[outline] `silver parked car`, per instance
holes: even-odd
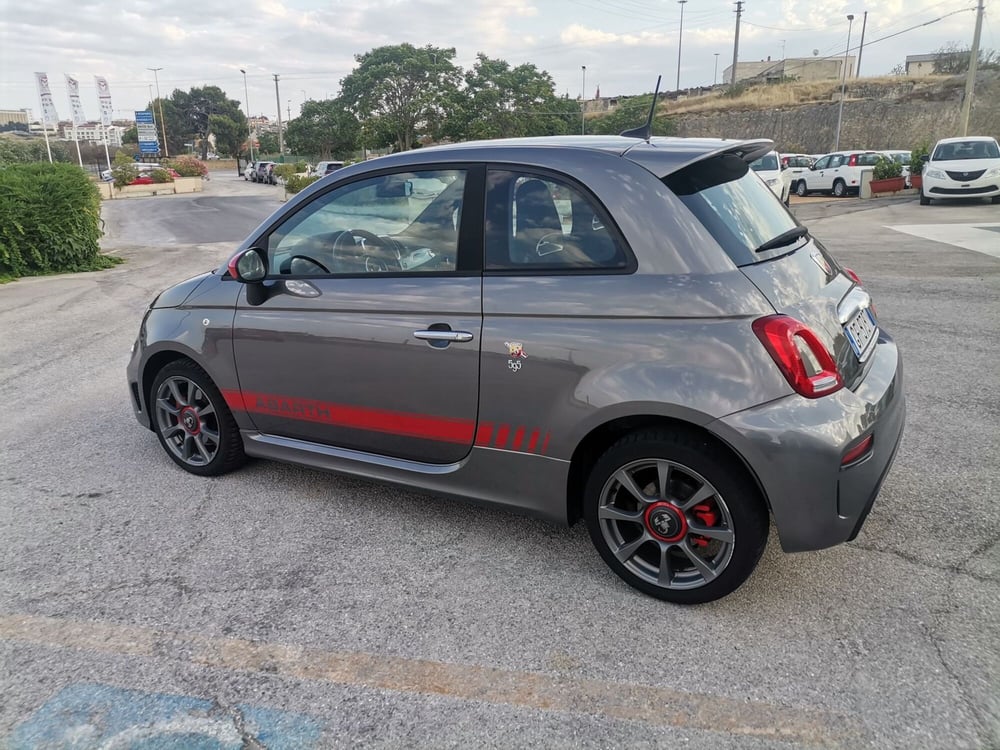
[[[344,168],[299,193],[254,231],[224,266],[163,291],[146,311],[127,371],[132,404],[139,422],[155,432],[169,457],[188,472],[208,476],[235,470],[250,456],[286,461],[511,508],[565,524],[584,519],[597,550],[616,574],[647,594],[683,604],[710,601],[732,592],[753,572],[765,546],[772,517],[785,551],[816,550],[856,537],[888,472],[904,427],[901,358],[857,275],[839,265],[750,170],[748,164],[772,150],[772,142],[592,136],[469,143],[400,153]]]

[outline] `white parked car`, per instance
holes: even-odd
[[[861,175],[865,168],[872,169],[877,161],[884,154],[875,151],[858,150],[833,152],[822,157],[809,169],[797,177],[796,194],[803,198],[811,192],[831,193],[839,198],[850,194],[858,194],[860,190]]]
[[[790,190],[790,181],[782,164],[779,154],[775,151],[771,151],[758,159],[750,163],[750,166],[772,191],[784,204],[788,205]]]
[[[796,192],[799,177],[808,170],[817,161],[814,157],[804,154],[782,154],[781,159],[782,166],[786,169],[786,173],[790,184],[790,192]]]
[[[929,205],[932,200],[980,197],[991,199],[993,204],[1000,204],[1000,146],[995,138],[989,137],[962,137],[938,140],[923,169],[920,205]]]
[[[901,150],[888,150],[883,153],[894,161],[900,164],[902,168],[901,175],[905,181],[906,187],[911,187],[910,174],[910,163],[912,152]]]

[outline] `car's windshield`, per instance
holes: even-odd
[[[749,166],[755,171],[776,171],[780,169],[776,153],[770,153],[752,162]]]
[[[744,266],[764,260],[755,250],[774,238],[799,226],[791,215],[763,182],[751,174],[746,162],[733,154],[723,154],[694,164],[664,178],[664,182],[693,213],[737,265]],[[788,247],[793,248],[797,243],[792,241]]]
[[[984,159],[995,159],[1000,158],[1000,148],[995,141],[987,141],[978,140],[974,141],[961,141],[937,144],[931,161],[950,161]]]

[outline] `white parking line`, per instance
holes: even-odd
[[[929,224],[907,225],[892,225],[887,228],[921,238],[948,244],[994,257],[1000,259],[1000,223],[986,223],[980,222],[973,224]]]

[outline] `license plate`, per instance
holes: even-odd
[[[871,352],[874,345],[878,330],[877,324],[869,309],[865,308],[857,313],[853,319],[843,328],[854,352],[860,361],[864,361]]]

